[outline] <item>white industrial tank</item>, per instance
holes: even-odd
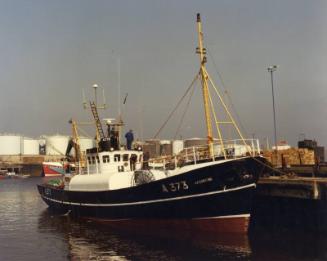
[[[22,138],[20,135],[10,134],[0,134],[0,155],[20,155],[21,153],[21,142]]]
[[[38,139],[34,139],[27,137],[23,137],[22,142],[22,154],[25,155],[38,155],[39,153],[39,141]]]
[[[182,140],[174,140],[172,143],[172,151],[173,155],[175,155],[182,151],[184,148],[184,141]]]
[[[56,135],[48,136],[45,137],[46,141],[46,155],[65,155],[67,147],[69,140],[69,136],[59,135],[60,134]]]
[[[80,148],[82,152],[85,152],[87,148],[88,149],[93,148],[95,146],[95,142],[94,139],[85,137],[81,137],[79,138]]]

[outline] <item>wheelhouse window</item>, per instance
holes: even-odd
[[[121,156],[122,155],[116,154],[114,156],[114,161],[116,162],[120,162]]]
[[[88,163],[91,164],[91,158],[90,157],[86,158],[88,159]]]
[[[123,157],[123,161],[125,162],[129,160],[129,155],[128,154],[124,154]]]
[[[96,156],[97,163],[100,163],[99,156]]]
[[[110,158],[109,155],[105,155],[101,158],[103,159],[103,163],[107,163],[110,162]]]
[[[137,158],[138,158],[136,154],[132,154],[131,157],[131,161],[136,162],[137,162]]]
[[[92,156],[92,164],[95,164],[95,156]]]

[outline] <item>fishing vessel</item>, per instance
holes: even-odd
[[[196,146],[186,149],[174,156],[157,159],[144,159],[142,150],[138,148],[127,150],[120,142],[122,121],[107,120],[107,126],[108,130],[105,136],[95,103],[89,103],[94,117],[99,141],[96,147],[86,151],[86,165],[84,170],[70,178],[68,182],[55,186],[51,184],[44,184],[38,185],[38,190],[42,198],[51,209],[63,212],[67,212],[75,216],[95,220],[116,226],[146,229],[159,227],[169,229],[173,232],[181,230],[246,233],[248,229],[253,197],[259,175],[264,171],[265,161],[260,155],[260,150],[258,141],[244,139],[232,116],[213,83],[206,69],[206,50],[203,46],[203,37],[200,14],[197,14],[197,24],[199,39],[199,45],[197,49],[200,59],[200,69],[195,78],[201,82],[204,103],[205,119],[207,130],[207,144],[203,146]],[[214,88],[227,116],[226,120],[217,120],[209,90],[209,84]],[[239,138],[235,140],[224,140],[219,126],[227,124],[235,128]],[[217,128],[218,139],[213,138],[212,117]],[[162,168],[155,168],[150,167],[161,162]]]

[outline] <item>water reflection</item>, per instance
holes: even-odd
[[[269,230],[265,230],[263,231],[257,231],[256,233],[250,234],[250,239],[252,250],[252,260],[295,260],[293,261],[304,260],[327,260],[327,236],[324,234],[289,231]]]
[[[165,231],[155,231],[155,233],[147,231],[140,232],[122,231],[118,231],[96,223],[78,220],[75,220],[68,216],[60,216],[52,214],[47,210],[40,215],[39,224],[39,231],[42,233],[61,233],[62,238],[67,242],[69,251],[68,256],[74,260],[216,260],[219,258],[226,260],[234,260],[236,257],[241,260],[248,260],[251,254],[251,250],[247,236],[231,235],[222,235],[220,238],[215,235],[193,235],[185,233],[181,234],[176,234],[172,231],[165,233]]]
[[[327,236],[316,233],[300,233],[301,226],[294,232],[286,232],[275,227],[266,226],[248,236],[179,233],[168,229],[161,231],[118,231],[103,225],[82,220],[75,220],[68,216],[59,216],[50,212],[39,196],[35,185],[43,180],[33,178],[24,180],[0,180],[0,187],[1,202],[0,207],[0,260],[79,260],[154,260],[158,261],[175,260],[263,260],[327,260]]]

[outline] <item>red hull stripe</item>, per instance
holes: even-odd
[[[152,229],[156,230],[161,229],[171,231],[176,231],[181,230],[185,231],[200,232],[239,233],[247,233],[249,225],[250,216],[248,213],[243,215],[227,216],[192,219],[111,219],[85,218],[91,220],[101,223],[119,228],[125,228],[129,230],[147,230]]]

